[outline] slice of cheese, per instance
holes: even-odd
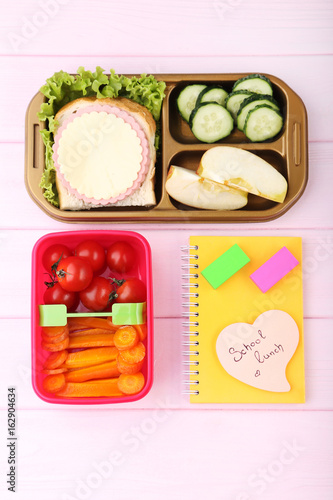
[[[142,171],[146,171],[147,163],[142,142],[137,129],[132,126],[131,122],[112,112],[100,111],[83,112],[64,126],[55,151],[55,163],[62,181],[70,192],[87,202],[116,200],[128,195],[138,187],[138,180]]]

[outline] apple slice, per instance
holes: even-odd
[[[263,159],[254,154],[236,147],[222,146],[217,146],[206,151],[202,157],[197,172],[199,176],[222,185],[233,187],[280,203],[284,201],[287,191],[288,185],[286,180],[276,169]]]
[[[177,201],[189,206],[202,209],[223,210],[233,210],[241,208],[245,206],[247,202],[247,194],[243,191],[238,190],[214,183],[200,177],[194,171],[178,166],[171,166],[168,173],[165,187],[169,195]]]

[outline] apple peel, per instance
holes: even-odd
[[[234,210],[244,207],[247,203],[247,193],[204,179],[191,170],[181,167],[172,165],[169,170],[165,186],[170,197],[179,202],[195,208],[217,210]]]
[[[235,188],[279,203],[283,202],[287,194],[288,184],[285,178],[272,165],[253,153],[239,148],[227,146],[217,146],[206,151],[202,157],[197,172],[199,176],[219,184]]]

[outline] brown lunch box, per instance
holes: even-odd
[[[155,74],[156,79],[166,82],[165,98],[163,103],[161,120],[162,130],[162,143],[161,152],[156,164],[156,182],[155,187],[156,205],[152,207],[111,207],[77,211],[67,211],[54,207],[44,198],[42,190],[39,186],[45,163],[44,159],[45,153],[40,131],[45,126],[45,122],[39,122],[37,115],[41,104],[45,99],[42,93],[37,93],[30,102],[26,115],[25,181],[28,192],[37,205],[50,216],[63,222],[91,223],[98,222],[177,223],[211,223],[262,222],[272,220],[282,215],[294,205],[304,192],[308,177],[308,164],[307,115],[305,107],[299,96],[279,78],[266,74],[273,86],[273,94],[284,116],[284,126],[279,135],[269,142],[252,143],[236,127],[228,137],[213,144],[205,144],[195,138],[188,125],[180,116],[177,107],[177,98],[182,89],[188,84],[197,83],[222,85],[226,91],[230,93],[234,82],[248,74]],[[249,194],[247,206],[241,209],[224,211],[196,209],[182,204],[172,199],[166,191],[165,186],[168,171],[171,164],[194,170],[198,168],[201,157],[208,149],[222,144],[241,148],[254,153],[268,162],[284,176],[288,183],[288,193],[283,203],[278,203]]]

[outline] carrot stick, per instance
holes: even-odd
[[[99,328],[107,330],[116,331],[117,327],[114,325],[107,319],[95,317],[76,317],[74,318],[68,318],[68,324],[70,332],[81,329],[88,328],[86,329],[95,328]]]
[[[114,331],[110,329],[98,328],[91,328],[87,329],[81,330],[76,330],[72,332],[70,332],[70,337],[80,336],[87,335],[98,335],[102,334],[113,335]]]
[[[129,349],[133,347],[138,343],[139,339],[139,335],[136,329],[132,326],[120,326],[114,335],[114,345],[120,350]]]
[[[68,351],[66,350],[61,350],[63,351],[55,352],[51,353],[48,357],[44,363],[43,367],[48,370],[52,369],[56,369],[62,365],[65,362],[68,355]]]
[[[135,346],[130,349],[119,351],[119,356],[121,360],[127,363],[132,364],[137,363],[143,360],[145,356],[145,347],[143,343],[142,342],[138,342]]]
[[[141,325],[134,325],[134,327],[137,331],[139,335],[139,340],[142,342],[146,339],[147,335],[147,324],[145,323]]]
[[[73,368],[81,368],[101,364],[110,361],[115,360],[117,356],[118,352],[117,348],[113,347],[97,347],[71,353],[70,352],[65,362],[65,367],[70,369]]]
[[[119,376],[120,373],[118,369],[116,360],[98,365],[88,367],[74,370],[66,373],[66,382],[84,382],[89,380],[110,378]]]
[[[62,341],[57,343],[53,343],[42,341],[41,344],[42,348],[45,350],[52,352],[61,351],[67,349],[67,348],[69,344],[69,336]]]
[[[111,315],[110,317],[107,317],[106,320],[110,327],[111,328],[115,328],[113,329],[117,330],[119,326],[115,325],[114,324],[112,320],[112,319]]]
[[[97,380],[86,382],[77,383],[73,382],[69,382],[65,384],[64,388],[56,394],[63,397],[117,397],[125,395],[118,389],[117,382],[119,378],[111,378],[109,379]]]
[[[144,360],[141,361],[137,363],[133,363],[131,364],[126,362],[122,360],[122,359],[119,354],[117,357],[117,366],[120,373],[130,374],[134,374],[139,372],[142,368],[144,361]]]
[[[120,374],[118,381],[118,386],[119,390],[125,394],[136,394],[143,389],[145,382],[145,378],[141,372],[134,374]]]
[[[67,332],[68,335],[69,331],[69,330],[67,325],[63,326],[51,327],[43,327],[42,330],[42,334],[43,332],[44,336],[51,337],[57,336],[64,332],[64,331]]]
[[[49,343],[57,343],[61,342],[67,338],[68,338],[69,335],[68,330],[64,329],[62,332],[57,335],[52,336],[48,336],[43,330],[42,333],[42,338],[44,342]]]
[[[68,348],[71,349],[90,347],[94,347],[113,346],[115,345],[114,340],[114,334],[109,332],[110,333],[103,334],[83,335],[71,337],[69,339],[69,344]]]
[[[59,374],[51,375],[48,375],[43,381],[43,387],[45,391],[50,392],[52,393],[57,392],[64,388],[66,383],[65,377],[63,373]]]
[[[42,372],[43,374],[52,375],[63,373],[67,372],[69,370],[66,368],[59,368],[55,369],[46,369],[42,370]]]

